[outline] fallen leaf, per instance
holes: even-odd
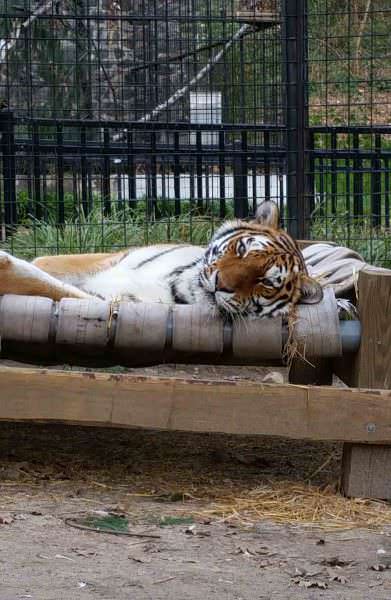
[[[388,568],[391,564],[391,554],[389,549],[387,550],[382,547],[380,547],[377,551],[376,553],[378,557],[382,564],[386,565]]]
[[[354,561],[350,560],[341,559],[337,556],[333,556],[335,557],[326,558],[321,561],[321,564],[326,566],[335,567],[344,567],[350,565],[354,563]]]
[[[196,535],[196,525],[194,524],[190,525],[185,530],[185,534],[190,535]]]
[[[246,547],[239,547],[232,553],[235,555],[243,555],[248,558],[248,557],[252,557],[256,556],[255,552]]]
[[[292,578],[292,582],[296,584],[300,587],[309,588],[314,588],[327,589],[328,587],[327,583],[326,582],[314,580],[304,579],[300,577]]]
[[[0,524],[2,524],[6,525],[10,524],[14,521],[13,517],[5,515],[0,515]]]
[[[338,582],[342,584],[346,584],[350,581],[342,574],[335,570],[330,569],[326,569],[329,575],[330,581],[334,581]]]
[[[379,563],[371,566],[370,567],[371,570],[379,572],[384,571],[388,569],[388,566],[384,564],[380,563]]]
[[[258,563],[259,568],[263,569],[273,565],[273,563],[271,561],[267,560],[263,560]]]

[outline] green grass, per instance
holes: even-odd
[[[391,232],[383,228],[374,228],[367,222],[358,222],[352,224],[347,217],[339,216],[337,217],[315,217],[311,226],[311,239],[324,240],[332,241],[355,250],[361,254],[365,260],[372,264],[389,268],[391,268]]]
[[[143,213],[137,214],[131,209],[119,209],[113,206],[110,216],[104,216],[100,208],[93,209],[86,217],[82,211],[63,225],[59,225],[55,219],[49,217],[47,221],[32,219],[28,220],[1,244],[1,248],[17,256],[28,259],[44,254],[63,254],[93,252],[112,251],[131,246],[172,242],[187,242],[195,244],[205,244],[211,237],[218,221],[213,216],[207,215],[201,217],[188,213],[180,217],[168,217],[153,221],[146,221]]]
[[[123,248],[148,244],[185,242],[200,245],[207,245],[220,221],[212,211],[202,216],[196,214],[188,208],[187,212],[183,211],[180,217],[166,216],[158,220],[145,219],[145,206],[142,202],[137,209],[119,209],[114,204],[110,216],[104,216],[100,208],[95,208],[87,217],[81,212],[61,226],[52,216],[47,222],[30,218],[1,244],[2,249],[22,258],[31,259],[42,254],[60,254],[116,251]],[[391,268],[391,232],[384,228],[373,228],[368,217],[352,222],[346,212],[341,201],[337,206],[337,216],[322,216],[318,210],[313,216],[310,233],[312,239],[333,241],[356,250],[370,263]]]

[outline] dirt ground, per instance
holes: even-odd
[[[158,599],[172,600],[221,598],[234,600],[277,599],[391,599],[391,571],[380,566],[391,552],[391,526],[371,531],[360,529],[330,531],[263,520],[210,516],[208,510],[225,489],[235,496],[263,485],[281,481],[300,482],[306,479],[310,470],[325,464],[325,458],[332,457],[313,479],[318,485],[331,485],[337,481],[340,453],[339,446],[250,437],[86,428],[52,425],[4,424],[0,425],[0,537],[0,599],[68,600],[79,599],[129,600]],[[127,516],[130,533],[157,537],[139,537],[76,529],[67,519],[76,519],[87,514],[101,516],[108,513]]]

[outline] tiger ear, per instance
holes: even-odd
[[[323,290],[320,284],[314,279],[306,275],[301,275],[301,283],[300,287],[301,293],[301,298],[299,303],[304,304],[315,304],[320,302],[323,298]]]
[[[268,226],[273,228],[278,229],[279,225],[279,210],[277,204],[272,201],[268,200],[262,202],[258,207],[255,216],[255,222],[265,226]]]

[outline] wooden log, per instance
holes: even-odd
[[[226,381],[149,377],[120,374],[68,372],[0,367],[1,400],[0,405],[0,420],[14,421],[61,422],[88,425],[123,427],[144,427],[173,430],[280,436],[297,439],[332,440],[355,442],[391,443],[391,391],[367,390],[254,383],[245,380]]]
[[[213,354],[222,354],[224,350],[224,324],[223,320],[217,311],[201,305],[193,304],[195,305],[175,305],[173,308],[173,322],[172,345],[173,350],[181,352],[205,352]]]
[[[368,266],[359,273],[358,282],[358,307],[362,330],[361,344],[358,352],[355,356],[334,361],[334,371],[351,386],[390,390],[391,383],[391,271]],[[389,467],[391,455],[391,448],[379,448],[371,445],[359,446],[354,444],[344,448],[344,457],[342,471],[342,482],[344,493],[348,496],[364,496],[391,499],[391,471]],[[368,422],[368,428],[378,427],[376,423]],[[390,426],[385,421],[383,426]]]
[[[33,355],[38,345],[47,345],[58,362],[62,360],[76,364],[79,357],[84,354],[107,358],[116,364],[152,364],[166,361],[177,362],[200,360],[200,355],[208,356],[209,362],[224,362],[242,364],[273,360],[282,362],[282,317],[270,319],[248,319],[226,320],[215,310],[202,304],[170,306],[158,303],[110,302],[97,299],[64,299],[57,303],[44,298],[7,295],[2,298],[0,306],[0,333],[3,343],[3,356],[15,357],[18,345],[25,358],[30,345]],[[328,289],[322,302],[315,305],[298,307],[299,320],[295,326],[294,337],[311,356],[333,356],[341,354],[341,335],[335,301],[332,291]],[[7,354],[11,346],[14,354]]]
[[[336,302],[334,292],[326,287],[320,316],[319,312],[319,306],[298,305],[296,309],[297,313],[297,319],[293,326],[293,340],[298,344],[297,353],[291,362],[289,370],[289,382],[295,384],[318,385],[332,385],[332,365],[329,357],[342,355],[342,351],[339,322]]]
[[[157,352],[163,352],[166,344],[166,327],[169,311],[168,306],[163,304],[156,304],[121,302],[118,309],[118,313],[113,316],[113,321],[107,323],[108,328],[115,323],[115,332],[114,347],[116,348],[128,350],[128,352],[136,351]]]
[[[55,303],[51,299],[47,298],[31,296],[5,295],[0,297],[0,333],[3,340],[11,339],[17,342],[27,343],[34,342],[42,344],[48,344],[50,333],[53,324]]]
[[[283,347],[282,336],[282,319],[281,316],[275,318],[262,320],[250,319],[235,321],[232,327],[232,348],[233,356],[238,359],[253,356],[255,347],[261,349],[264,359],[272,359],[280,355]]]

